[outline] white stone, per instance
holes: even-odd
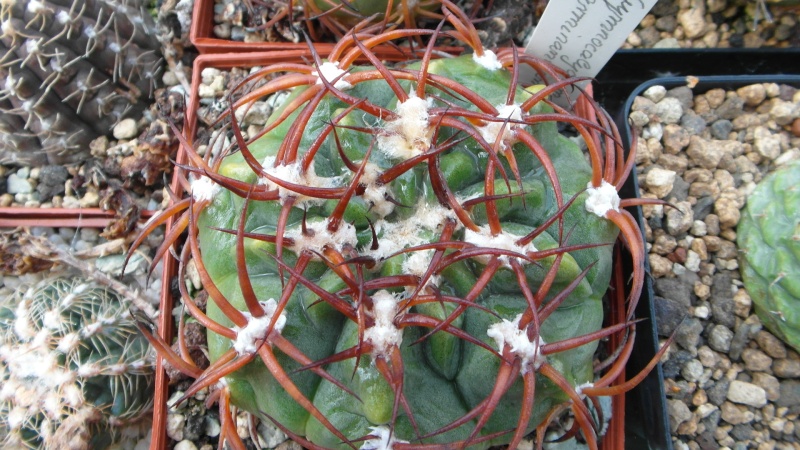
[[[664,198],[672,191],[677,175],[675,171],[659,168],[661,167],[653,167],[647,174],[644,181],[649,191],[658,198]]]
[[[699,272],[701,260],[698,254],[693,250],[688,250],[687,257],[684,265],[686,269],[692,272]]]
[[[759,408],[765,406],[767,402],[766,391],[762,388],[754,384],[738,380],[733,380],[729,387],[727,397],[731,402],[742,404]]]
[[[189,440],[183,440],[179,442],[174,446],[174,450],[197,450],[197,446],[191,441]]]
[[[120,140],[127,140],[132,139],[137,136],[138,132],[137,124],[135,120],[131,118],[127,118],[120,121],[114,126],[113,131],[113,135],[115,139]]]
[[[710,315],[710,310],[707,306],[703,305],[702,305],[695,307],[694,312],[695,317],[697,317],[703,319],[707,319]]]
[[[7,179],[7,192],[10,194],[24,194],[31,193],[33,190],[32,186],[29,181],[25,178],[21,178],[16,174],[12,173]]]
[[[654,85],[645,90],[643,94],[644,97],[649,99],[655,103],[657,103],[665,97],[666,93],[666,87],[659,85]]]
[[[176,413],[168,414],[166,426],[166,430],[167,436],[176,441],[182,441],[184,432],[185,422],[185,416],[182,414]]]
[[[203,84],[211,84],[214,78],[221,75],[221,71],[217,68],[207,67],[202,70],[201,75],[201,79]]]
[[[663,123],[670,124],[674,124],[679,122],[683,113],[683,108],[681,102],[677,98],[669,97],[664,98],[656,104],[656,115],[660,118]]]
[[[280,429],[271,423],[262,420],[257,427],[258,438],[261,448],[273,449],[288,439],[287,435],[283,433]]]

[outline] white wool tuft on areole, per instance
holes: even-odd
[[[387,195],[392,195],[387,185],[378,183],[378,179],[382,172],[381,168],[376,164],[368,162],[365,166],[364,171],[358,182],[365,185],[364,193],[360,196],[371,205],[370,210],[382,218],[387,216],[394,211],[395,204],[387,199]]]
[[[587,193],[589,194],[585,202],[585,206],[586,210],[600,217],[605,218],[609,210],[619,211],[620,201],[619,195],[615,187],[603,179],[601,187],[593,187],[590,181],[587,186]]]
[[[239,355],[252,354],[256,352],[259,347],[255,344],[259,340],[266,339],[265,335],[271,321],[277,309],[277,302],[271,298],[264,302],[260,302],[264,310],[264,315],[258,318],[254,317],[247,312],[243,313],[248,320],[247,324],[244,328],[234,327],[231,329],[236,332],[236,338],[234,342],[233,347]],[[275,323],[273,330],[279,333],[281,333],[286,323],[286,317],[285,313],[281,313]]]
[[[430,242],[426,236],[439,230],[448,219],[456,219],[455,212],[436,203],[430,204],[423,199],[414,208],[415,214],[403,220],[392,222],[384,220],[377,221],[374,225],[376,233],[380,236],[379,246],[377,250],[368,250],[361,252],[379,261],[387,258],[405,248],[419,245]]]
[[[498,347],[499,352],[502,353],[505,346],[509,346],[511,352],[521,359],[521,374],[527,373],[530,367],[538,369],[544,361],[544,357],[541,353],[541,347],[547,343],[539,336],[533,341],[529,340],[526,331],[519,328],[519,324],[522,314],[518,314],[513,322],[503,318],[501,322],[490,325],[487,331],[487,335],[495,341]]]
[[[575,390],[579,397],[584,397],[585,395],[583,392],[584,389],[589,389],[594,387],[594,384],[590,382],[586,382],[575,386]]]
[[[344,90],[352,88],[352,84],[345,80],[346,76],[346,71],[339,68],[339,62],[334,62],[326,61],[319,66],[317,71],[312,72],[312,74],[318,77],[316,84],[323,84],[323,79],[331,84],[335,80],[337,81],[332,85],[337,89]]]
[[[514,134],[510,129],[515,125],[512,121],[518,121],[522,120],[522,110],[518,104],[513,104],[509,105],[499,105],[496,107],[498,111],[497,120],[489,122],[487,125],[476,128],[486,142],[493,146],[499,138],[501,142],[500,150],[504,149],[513,144],[515,140]]]
[[[366,440],[365,441],[360,448],[360,450],[392,450],[394,443],[408,443],[408,441],[399,440],[395,438],[394,434],[388,426],[384,425],[379,425],[381,426],[370,427],[370,434],[375,438]]]
[[[303,170],[301,161],[296,161],[290,164],[282,164],[274,166],[275,156],[268,156],[262,164],[265,172],[273,177],[292,184],[306,187],[321,188],[330,188],[338,185],[342,177],[321,177],[316,175],[314,164],[310,165],[307,170]],[[315,198],[302,195],[288,188],[283,187],[274,183],[264,176],[258,183],[265,185],[269,189],[277,189],[281,200],[285,200],[288,197],[295,197],[295,205],[299,205],[303,203],[308,203],[315,205],[324,203],[324,199]]]
[[[493,51],[487,49],[483,49],[483,55],[478,55],[477,53],[473,53],[472,56],[473,60],[479,65],[489,70],[494,71],[503,67],[497,56]]]
[[[371,296],[373,301],[372,316],[375,322],[374,325],[366,329],[364,333],[364,339],[373,345],[373,355],[377,357],[380,356],[387,356],[391,347],[399,347],[402,342],[402,331],[394,325],[394,319],[398,312],[397,307],[399,300],[395,295],[385,290],[379,290]]]
[[[37,0],[29,0],[27,7],[27,11],[33,14],[37,14],[42,13],[47,11],[47,9],[43,3]]]
[[[402,264],[402,269],[403,273],[413,275],[421,278],[426,274],[431,264],[434,253],[434,250],[418,250],[412,252]],[[431,275],[427,282],[428,285],[438,286],[441,280],[441,276],[437,275]]]
[[[297,254],[304,250],[309,250],[315,254],[311,259],[319,260],[324,248],[329,247],[333,248],[340,252],[347,245],[357,248],[357,239],[356,228],[351,224],[344,221],[340,222],[338,229],[332,233],[327,228],[328,220],[319,220],[312,222],[306,222],[306,228],[309,235],[304,235],[300,226],[285,230],[284,237],[293,239],[294,243],[290,248]]]
[[[209,178],[205,177],[202,177],[191,180],[190,184],[191,194],[195,201],[208,201],[213,200],[216,195],[220,190],[220,186],[215,182]]]
[[[387,123],[383,133],[379,134],[377,138],[378,148],[390,158],[406,160],[425,152],[430,148],[433,131],[429,123],[429,117],[428,109],[433,106],[433,98],[424,99],[419,97],[412,91],[406,101],[398,104],[396,110],[398,117],[394,120]]]
[[[516,242],[523,237],[504,231],[496,235],[492,235],[488,226],[480,227],[480,233],[469,229],[465,229],[464,242],[472,244],[477,247],[494,249],[505,250],[524,255],[528,253],[538,251],[532,241],[524,246],[519,246]],[[497,259],[506,267],[510,267],[510,256],[503,255]],[[473,258],[485,265],[492,257],[488,255],[483,255]],[[530,261],[521,258],[517,258],[518,263],[525,265]]]

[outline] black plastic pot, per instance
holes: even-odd
[[[627,118],[623,110],[626,101],[634,90],[641,84],[656,78],[675,77],[685,82],[684,77],[760,75],[800,75],[800,48],[782,49],[729,49],[706,49],[690,50],[658,49],[624,50],[618,51],[596,77],[595,85],[595,98],[615,118],[620,129],[624,128]]]
[[[770,83],[787,84],[800,87],[800,75],[780,74],[786,72],[800,73],[800,53],[796,50],[771,50],[745,51],[724,49],[707,51],[637,51],[619,52],[598,78],[596,96],[615,118],[625,141],[631,143],[631,130],[627,119],[634,99],[652,85],[661,85],[668,89],[687,85],[687,76],[695,76],[699,73],[723,73],[715,76],[698,76],[693,91],[697,95],[716,88],[730,90],[756,83]],[[637,387],[626,395],[626,449],[673,450],[663,384],[663,374],[660,365]],[[648,276],[642,297],[637,307],[636,317],[648,319],[652,326],[639,328],[628,368],[633,373],[646,365],[658,349],[658,341],[655,312],[653,307],[654,295],[652,280]],[[619,193],[627,197],[639,196],[635,171]],[[650,74],[660,73],[662,67],[669,67],[672,76],[644,80]],[[632,211],[644,233],[641,207]],[[748,75],[726,75],[737,71]]]

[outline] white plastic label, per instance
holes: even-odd
[[[656,0],[555,0],[550,1],[527,46],[525,52],[544,59],[565,70],[571,76],[579,76],[594,77],[622,44],[656,2]]]
[[[547,6],[524,52],[548,61],[564,70],[572,77],[595,77],[643,18],[650,10],[657,0],[551,0]],[[532,70],[521,75],[523,82],[543,83]],[[552,95],[553,100],[563,105],[567,103],[561,90]],[[576,94],[578,90],[572,90],[572,94]],[[589,82],[585,82],[580,84],[584,86]]]

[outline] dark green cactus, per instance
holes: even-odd
[[[0,50],[3,60],[0,76],[4,80],[0,92],[0,129],[7,138],[0,141],[0,163],[27,165],[60,164],[79,162],[89,156],[89,142],[100,135],[108,135],[115,124],[123,118],[134,116],[146,108],[156,86],[160,83],[161,61],[153,18],[145,11],[146,2],[139,0],[95,0],[85,1],[53,0],[12,0],[3,2],[0,18]]]
[[[558,411],[571,410],[590,447],[598,446],[589,397],[621,393],[624,387],[608,387],[626,362],[630,347],[618,350],[608,375],[593,372],[597,339],[634,326],[625,320],[603,327],[603,301],[612,269],[612,247],[619,234],[634,254],[633,288],[626,318],[630,318],[642,285],[644,246],[633,218],[621,208],[617,192],[633,160],[624,161],[618,135],[604,113],[583,93],[578,93],[574,111],[551,103],[548,98],[575,80],[522,88],[517,76],[523,65],[561,81],[564,73],[537,59],[507,49],[496,54],[484,49],[464,13],[451,7],[448,19],[475,54],[432,60],[430,49],[423,60],[389,67],[380,63],[370,48],[397,35],[347,36],[329,56],[311,66],[287,63],[266,67],[249,80],[270,80],[236,100],[229,118],[265,96],[293,88],[259,134],[245,141],[235,120],[230,122],[238,151],[227,151],[205,162],[186,143],[189,197],[171,207],[149,230],[174,214],[183,213],[160,252],[164,256],[185,227],[189,235],[180,257],[183,272],[192,258],[210,298],[204,313],[183,288],[183,300],[190,313],[207,328],[211,366],[202,371],[142,327],[162,355],[197,380],[185,396],[216,383],[222,383],[223,439],[238,440],[225,407],[231,403],[275,424],[308,448],[407,448],[515,445],[541,423],[539,436]],[[558,132],[558,121],[572,125],[583,139],[588,151]],[[431,34],[423,29],[400,32],[407,39]],[[352,65],[360,57],[374,65]]]
[[[95,449],[107,447],[114,439],[116,427],[139,419],[151,409],[154,379],[147,341],[139,334],[129,312],[130,304],[114,292],[81,278],[57,278],[44,280],[33,287],[20,289],[13,295],[0,300],[0,434],[4,448],[44,448]]]
[[[800,163],[795,162],[774,172],[763,179],[749,197],[737,230],[737,242],[741,252],[741,270],[745,286],[752,300],[756,312],[763,323],[769,330],[800,352]]]

